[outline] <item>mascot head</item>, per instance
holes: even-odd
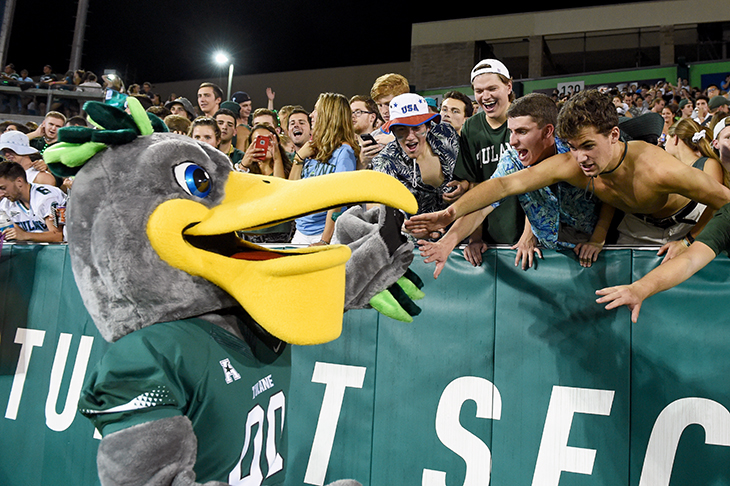
[[[260,229],[307,214],[361,202],[376,202],[416,213],[416,203],[410,192],[392,177],[370,171],[336,174],[297,181],[235,172],[229,159],[220,151],[187,137],[168,133],[160,120],[144,111],[135,98],[128,98],[128,113],[108,105],[89,101],[84,108],[97,129],[71,127],[60,130],[60,143],[46,149],[45,160],[56,175],[75,175],[67,211],[67,238],[75,278],[86,307],[104,338],[112,342],[131,332],[154,323],[186,318],[240,306],[264,329],[277,338],[293,344],[316,344],[337,338],[341,331],[345,286],[345,265],[350,255],[349,247],[338,245],[288,250],[273,250],[245,242],[236,235],[237,231]]]

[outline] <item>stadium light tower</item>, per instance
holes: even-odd
[[[229,63],[228,77],[227,92],[227,100],[230,100],[231,94],[232,80],[234,68],[234,65],[226,53],[222,52],[217,52],[214,56],[214,61],[218,64],[222,66]]]

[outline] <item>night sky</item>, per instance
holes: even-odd
[[[524,11],[525,3],[504,2],[496,6],[491,2],[482,2],[484,6],[462,11],[442,3],[429,10],[424,3],[407,2],[408,7],[389,7],[389,2],[295,1],[270,0],[263,2],[244,1],[232,2],[173,0],[126,1],[90,0],[81,67],[101,75],[105,69],[116,69],[127,83],[150,81],[154,83],[219,76],[221,68],[212,61],[213,53],[220,49],[226,50],[234,59],[236,75],[398,62],[408,62],[410,55],[411,23],[503,14]],[[77,7],[77,1],[54,0],[41,2],[17,1],[7,60],[15,64],[17,71],[25,67],[33,77],[40,75],[45,64],[51,64],[56,74],[63,74],[68,69]],[[607,3],[599,1],[584,2],[560,2],[561,9]],[[551,8],[537,5],[533,10],[547,10]]]

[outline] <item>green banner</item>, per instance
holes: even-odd
[[[354,478],[366,485],[476,486],[497,485],[630,485],[635,486],[730,485],[730,355],[730,325],[721,304],[730,298],[730,261],[723,255],[682,285],[646,300],[638,323],[632,326],[627,309],[607,311],[595,302],[594,290],[639,278],[660,262],[653,251],[605,250],[592,268],[581,268],[571,253],[547,252],[535,269],[524,271],[514,266],[515,251],[500,249],[486,252],[483,266],[474,268],[455,252],[437,281],[431,278],[433,267],[416,260],[413,267],[426,283],[422,314],[411,324],[396,322],[365,310],[346,313],[342,338],[322,346],[293,348],[291,388],[288,397],[289,450],[285,457],[288,485],[321,485],[340,478]],[[99,441],[90,422],[76,412],[80,384],[109,346],[100,336],[82,305],[73,278],[65,245],[5,245],[0,258],[0,408],[6,410],[0,421],[0,485],[97,484],[95,457]]]

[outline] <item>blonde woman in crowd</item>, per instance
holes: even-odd
[[[682,119],[669,128],[667,140],[665,144],[666,151],[674,156],[685,164],[702,170],[719,182],[728,186],[728,174],[718,160],[712,147],[712,133],[710,129],[701,126],[691,119]]]
[[[730,181],[728,173],[719,162],[712,147],[712,134],[709,128],[702,127],[692,119],[683,118],[671,127],[665,145],[665,150],[683,163],[704,172],[721,184],[727,186]],[[712,217],[713,213],[710,209],[705,208],[700,217],[686,236],[680,240],[667,242],[660,248],[658,255],[666,254],[668,258],[672,258],[692,243]]]
[[[322,93],[315,104],[316,120],[313,129],[312,139],[294,154],[293,165],[289,178],[293,180],[319,176],[337,172],[355,171],[360,149],[354,131],[349,101],[344,95],[333,93]],[[334,229],[334,222],[332,217],[336,210],[305,216],[296,220],[296,231],[291,242],[298,244],[321,245],[330,243]]]

